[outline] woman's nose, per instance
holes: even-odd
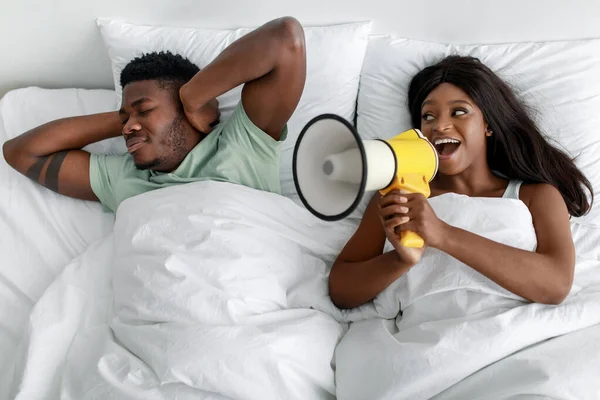
[[[450,120],[446,118],[439,118],[441,119],[437,119],[433,127],[433,131],[436,132],[443,132],[451,128],[452,124]]]

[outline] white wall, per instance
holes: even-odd
[[[369,19],[375,21],[373,33],[393,33],[412,38],[453,43],[500,42],[600,37],[600,0],[337,0],[134,0],[0,0],[0,96],[10,89],[34,85],[53,88],[63,87],[112,88],[109,62],[94,21],[97,16],[121,17],[132,22],[225,28],[258,25],[281,15],[293,15],[306,25]]]

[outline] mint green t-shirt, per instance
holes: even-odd
[[[279,142],[275,140],[259,128],[249,119],[240,101],[230,118],[216,126],[202,141],[191,150],[176,170],[170,173],[163,173],[150,170],[140,170],[136,168],[131,155],[108,155],[92,154],[90,160],[90,176],[91,188],[101,202],[112,211],[116,211],[120,203],[128,198],[145,192],[170,186],[204,180],[213,180],[234,183],[269,192],[280,193],[279,165],[281,144],[287,135],[287,125],[283,131]]]

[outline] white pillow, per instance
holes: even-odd
[[[5,350],[14,348],[21,337],[31,308],[62,268],[76,256],[80,254],[93,242],[111,232],[114,217],[113,213],[104,213],[99,203],[76,200],[54,193],[34,183],[12,169],[0,155],[0,321],[0,354],[8,354]],[[9,92],[0,101],[0,145],[5,141],[41,124],[59,118],[115,110],[116,104],[114,92],[105,90],[81,90],[75,89],[51,90],[36,88],[27,88]],[[118,141],[105,141],[89,146],[87,150],[110,153],[120,152],[124,146],[120,137]]]
[[[296,192],[293,181],[291,164],[294,145],[301,130],[308,121],[319,114],[331,112],[353,121],[355,116],[356,102],[360,73],[371,27],[371,21],[319,27],[305,27],[307,59],[307,76],[305,88],[300,102],[288,125],[288,137],[283,146],[281,161],[281,186],[283,195],[294,195]],[[111,60],[115,89],[120,102],[121,97],[120,74],[125,65],[134,58],[148,52],[167,50],[180,54],[202,68],[211,61],[230,44],[252,30],[251,29],[219,30],[154,26],[142,26],[106,19],[98,19],[97,21]],[[241,88],[236,88],[218,98],[223,116],[227,118],[241,97]]]
[[[574,41],[455,46],[382,36],[372,36],[370,40],[362,71],[357,110],[357,129],[364,138],[389,138],[411,127],[411,122],[407,104],[408,85],[413,76],[423,68],[436,62],[450,54],[472,55],[478,58],[508,82],[522,99],[539,112],[534,116],[543,132],[556,143],[573,156],[577,156],[576,163],[592,183],[597,201],[600,201],[600,136],[598,129],[600,122],[600,39]],[[596,205],[588,216],[576,219],[580,223],[600,225],[600,206]]]

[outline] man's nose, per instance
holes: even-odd
[[[127,123],[123,126],[123,130],[122,131],[123,135],[127,135],[132,134],[140,130],[141,130],[141,124],[134,120],[130,118]]]

